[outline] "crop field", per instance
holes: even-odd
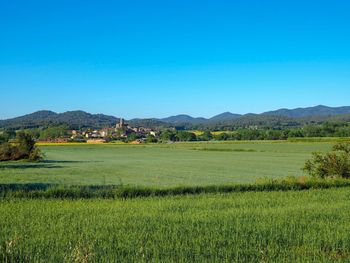
[[[350,262],[350,184],[349,180],[313,181],[307,182],[306,177],[283,179],[289,176],[303,176],[301,168],[314,150],[324,152],[331,149],[333,142],[284,142],[261,141],[250,142],[150,144],[142,145],[117,144],[83,145],[78,144],[44,145],[39,146],[46,156],[44,161],[35,163],[21,162],[0,162],[0,262],[337,262]],[[10,186],[43,184],[47,188],[27,191],[22,189],[6,190]],[[57,189],[45,184],[59,184]],[[263,179],[256,183],[259,178],[267,178],[266,183]],[[282,179],[273,181],[267,179]]]
[[[251,183],[260,178],[284,178],[288,176],[298,176],[302,175],[301,169],[305,161],[313,151],[325,151],[331,149],[332,143],[322,142],[315,143],[309,142],[256,142],[218,143],[213,142],[209,143],[180,143],[160,145],[115,145],[111,144],[93,145],[79,145],[39,146],[46,155],[44,162],[37,163],[19,162],[0,162],[0,183],[43,183],[83,185],[135,185],[164,187],[184,185],[186,186],[234,183]]]
[[[93,261],[112,262],[284,262],[329,262],[350,260],[350,201],[350,188],[302,191],[220,194],[123,200],[11,200],[0,202],[0,261],[11,262],[25,261],[30,262],[89,262]]]

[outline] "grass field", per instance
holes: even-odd
[[[313,151],[328,151],[335,142],[261,142],[187,143],[144,145],[103,144],[99,145],[40,145],[46,156],[45,161],[37,163],[21,162],[0,162],[0,262],[337,262],[350,262],[350,189],[348,180],[315,181],[301,178],[253,183],[259,178],[277,179],[302,175],[301,167]],[[43,189],[26,191],[19,187],[26,182],[31,188],[36,183],[43,184]],[[48,186],[44,184],[60,184],[56,187]],[[340,187],[327,189],[314,188]]]
[[[332,143],[324,142],[313,143],[309,142],[241,142],[229,143],[182,143],[159,145],[115,145],[111,144],[95,145],[80,145],[40,146],[46,156],[45,161],[40,163],[16,162],[6,162],[0,163],[0,183],[41,183],[101,185],[112,184],[136,185],[165,187],[183,185],[199,185],[237,183],[249,183],[263,177],[274,178],[283,178],[289,176],[298,176],[302,175],[301,167],[313,151],[325,151],[331,148]]]
[[[350,261],[350,201],[350,188],[338,189],[278,192],[219,194],[157,198],[146,198],[127,200],[11,200],[0,202],[0,261],[11,262],[60,262],[64,261],[73,262],[195,262],[319,262]]]

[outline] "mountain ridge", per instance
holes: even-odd
[[[296,118],[302,117],[315,116],[331,116],[345,114],[349,114],[350,112],[350,106],[332,107],[327,106],[323,105],[316,105],[318,106],[302,108],[288,109],[284,108],[273,111],[268,111],[261,114],[263,115],[284,116]]]
[[[262,125],[265,123],[282,123],[288,125],[293,125],[297,120],[306,119],[324,120],[326,117],[339,116],[343,115],[346,120],[348,118],[344,115],[350,114],[350,106],[332,107],[321,105],[311,107],[290,109],[282,108],[277,110],[264,112],[259,114],[247,113],[249,114],[237,114],[229,112],[225,112],[214,116],[210,118],[194,117],[185,114],[181,114],[164,118],[132,119],[128,121],[135,126],[145,126],[150,127],[155,126],[159,127],[162,126],[167,127],[172,125],[185,127],[203,125],[213,125],[217,124],[228,125]],[[5,120],[0,120],[0,128],[30,128],[48,125],[57,125],[68,124],[69,127],[77,129],[82,128],[100,128],[113,126],[120,118],[113,116],[102,114],[93,114],[78,110],[59,113],[47,110],[42,110],[25,115]]]
[[[106,115],[102,114],[92,114],[79,110],[73,111],[69,111],[62,113],[58,113],[51,111],[45,110],[41,110],[29,114],[13,118],[12,119],[0,120],[0,127],[11,128],[33,128],[42,126],[59,125],[69,124],[70,127],[75,129],[84,128],[99,128],[107,126],[113,125],[120,120],[113,116]]]

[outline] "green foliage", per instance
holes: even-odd
[[[162,142],[175,141],[176,139],[176,133],[174,131],[168,130],[163,130],[161,133],[160,138]]]
[[[10,140],[14,139],[16,136],[16,132],[14,130],[6,129],[2,131],[0,131],[0,143],[8,142]]]
[[[203,132],[204,133],[200,135],[198,139],[202,141],[209,141],[213,139],[213,137],[212,133],[208,130],[207,130]]]
[[[7,142],[1,144],[0,147],[0,161],[19,160],[23,159],[27,159],[32,161],[36,161],[42,159],[43,155],[39,149],[35,147],[35,142],[30,134],[28,134],[24,132],[18,132],[16,137],[16,141],[11,143]]]
[[[42,140],[54,140],[60,138],[66,138],[69,136],[68,129],[69,131],[69,127],[66,125],[62,125],[60,126],[54,126],[44,129],[40,132],[40,136],[39,139]]]
[[[230,139],[230,135],[227,133],[224,132],[220,133],[216,135],[214,135],[214,139],[220,141],[225,141]]]
[[[189,129],[195,129],[207,131],[207,130],[216,131],[231,131],[222,136],[216,135],[213,137],[217,140],[284,140],[290,138],[303,138],[326,137],[350,137],[350,125],[349,121],[327,121],[313,122],[310,125],[309,121],[305,122],[285,124],[283,121],[270,122],[261,117],[261,121],[257,121],[239,123],[235,123],[224,125],[208,125],[192,127],[186,127]],[[200,135],[199,140],[202,140]],[[240,120],[235,120],[236,122]]]
[[[350,143],[348,142],[341,142],[339,143],[335,145],[334,144],[333,150],[336,151],[342,151],[349,155],[350,155]]]
[[[196,135],[194,133],[186,131],[177,131],[176,134],[176,140],[179,141],[196,141],[197,139]]]
[[[146,142],[149,143],[157,143],[158,141],[156,137],[150,134],[148,134],[146,138]]]
[[[320,118],[312,117],[304,119],[291,119],[287,117],[258,115],[250,114],[233,120],[213,123],[207,120],[203,124],[197,120],[193,123],[174,123],[173,125],[154,119],[143,120],[139,119],[130,121],[131,126],[141,126],[161,131],[160,135],[158,139],[163,142],[172,141],[209,141],[213,139],[218,140],[285,140],[291,138],[337,137],[350,137],[350,115],[341,117],[337,116]],[[43,140],[53,140],[70,137],[69,131],[72,129],[80,129],[85,130],[113,126],[118,119],[103,115],[93,115],[78,111],[74,112],[67,112],[63,114],[39,113],[25,117],[12,120],[5,127],[26,127],[26,133],[31,134],[33,138]],[[195,130],[204,131],[202,135],[194,137],[193,135],[189,136],[182,134],[178,135],[176,130],[181,131]],[[9,135],[8,132],[15,133],[8,129],[0,134],[0,143],[8,140]],[[222,135],[212,135],[212,131],[227,131]],[[119,136],[126,131],[119,130]],[[46,121],[37,122],[41,118]]]
[[[339,178],[350,178],[350,143],[343,143],[345,142],[337,144],[333,147],[333,151],[324,154],[316,152],[313,153],[312,159],[306,161],[304,169],[307,173],[314,177],[326,178],[330,177]]]
[[[197,140],[197,136],[192,132],[190,132],[183,130],[174,131],[172,130],[163,130],[160,135],[160,139],[162,142],[166,142],[173,141],[171,142],[180,141],[195,141]]]
[[[90,114],[83,111],[69,111],[64,113],[58,114],[54,112],[48,111],[39,111],[34,113],[12,119],[0,121],[0,127],[10,128],[17,129],[40,128],[44,128],[63,125],[69,126],[70,129],[77,129],[86,128],[97,129],[101,128],[114,126],[119,120],[115,117],[101,114]]]
[[[125,140],[125,142],[131,142],[136,140],[140,138],[139,137],[137,133],[133,132],[131,132]]]
[[[6,142],[0,145],[0,161],[12,160],[11,159],[13,158],[14,154],[14,148],[10,143]]]
[[[133,127],[137,127],[154,128],[152,129],[156,128],[161,130],[162,129],[171,128],[172,126],[171,124],[163,122],[159,120],[155,119],[134,119],[127,122]]]
[[[31,136],[31,135],[21,131],[17,133],[16,139],[16,143],[20,152],[24,153],[22,154],[29,153],[33,150],[35,146],[35,142]]]

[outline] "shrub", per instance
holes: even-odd
[[[306,161],[305,165],[303,169],[310,175],[314,177],[323,178],[350,178],[350,143],[339,143],[334,146],[332,151],[325,154],[317,152],[313,153],[312,159]]]
[[[0,144],[0,161],[11,160],[11,158],[13,155],[13,147],[7,142]]]
[[[19,160],[23,159],[27,159],[32,161],[36,161],[42,159],[43,155],[41,151],[35,146],[35,142],[31,135],[28,134],[23,132],[19,132],[16,137],[16,138],[15,142],[11,143],[7,142],[1,144],[0,147],[0,161]]]
[[[149,143],[157,143],[158,141],[156,137],[150,134],[148,134],[146,138],[146,142]]]

